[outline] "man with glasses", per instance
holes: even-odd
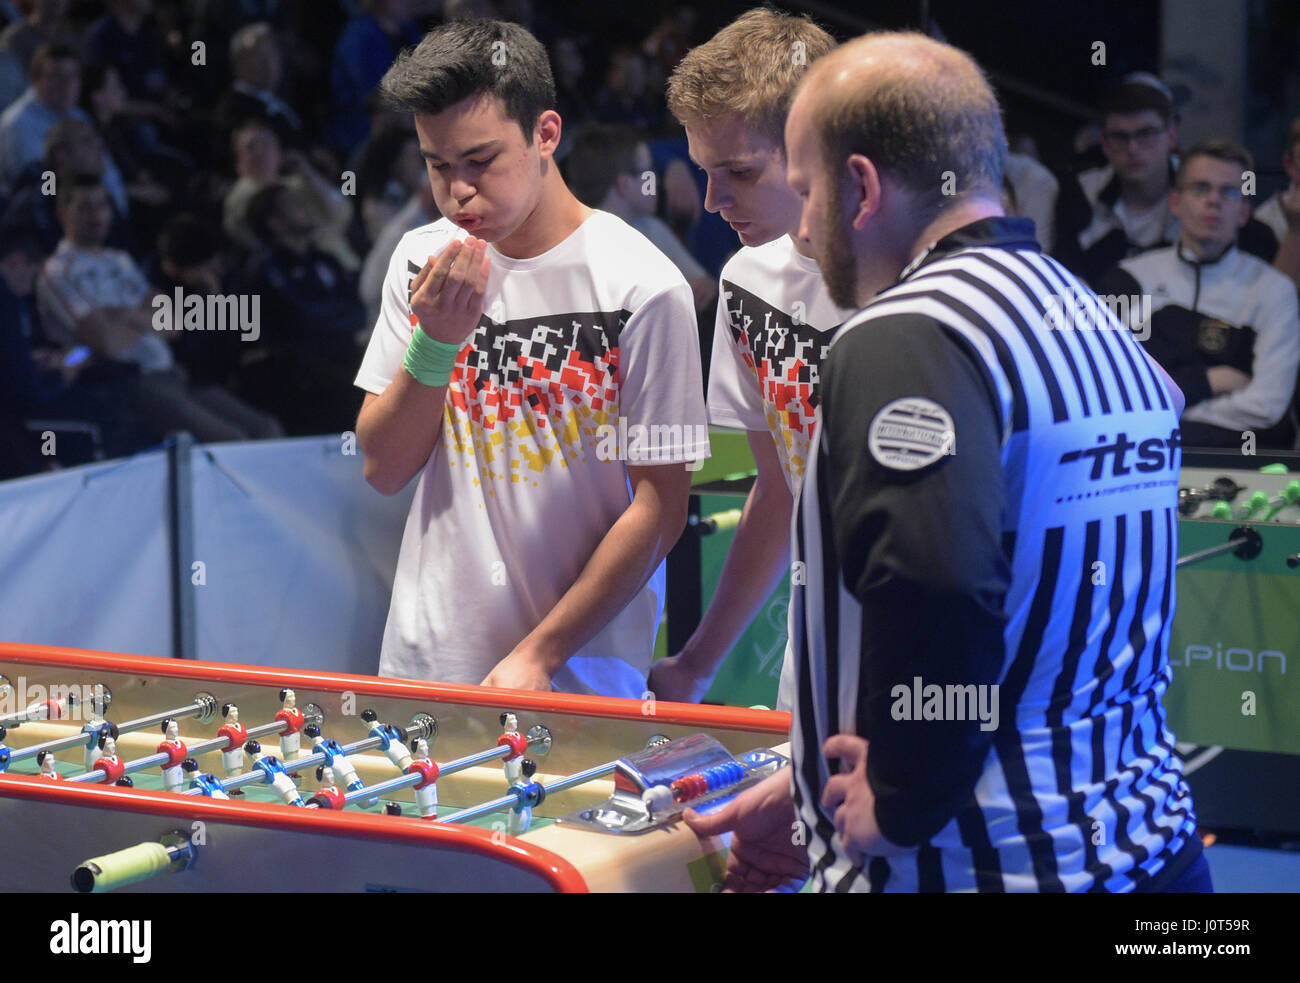
[[[1253,160],[1243,146],[1220,139],[1196,146],[1181,162],[1169,200],[1169,212],[1181,225],[1178,245],[1154,250],[1124,261],[1097,285],[1102,295],[1128,297],[1129,325],[1187,396],[1181,424],[1183,446],[1239,447],[1251,433],[1258,447],[1291,447],[1295,434],[1290,410],[1300,364],[1300,311],[1293,282],[1263,261],[1242,251],[1237,238],[1249,220],[1250,205],[1243,195],[1243,171],[1254,171]]]
[[[1053,255],[1075,273],[1095,286],[1096,279],[1122,260],[1150,249],[1169,246],[1178,241],[1178,219],[1170,210],[1168,201],[1177,165],[1178,125],[1168,88],[1150,73],[1129,74],[1107,101],[1103,110],[1101,148],[1108,162],[1106,166],[1089,169],[1063,179],[1057,205],[1056,238]],[[1251,220],[1239,239],[1242,249],[1271,262],[1277,249],[1277,238],[1261,223]]]
[[[1144,74],[1129,76],[1107,101],[1103,112],[1101,147],[1108,162],[1104,167],[1089,169],[1064,179],[1058,200],[1054,256],[1078,275],[1091,282],[1122,259],[1177,240],[1177,221],[1169,212],[1167,202],[1174,166],[1171,155],[1177,146],[1178,130],[1168,90],[1155,77]]]

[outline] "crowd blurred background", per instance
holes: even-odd
[[[387,261],[403,232],[438,218],[411,120],[385,110],[373,93],[396,53],[443,19],[491,15],[526,25],[551,53],[564,129],[561,163],[578,196],[633,223],[673,259],[696,292],[703,358],[708,358],[719,269],[740,243],[727,225],[704,208],[705,176],[688,161],[685,136],[664,107],[664,81],[682,55],[752,4],[554,2],[515,0],[0,0],[0,478],[140,451],[185,428],[203,442],[350,430],[363,394],[351,384],[375,317]],[[1012,26],[969,3],[781,4],[811,14],[841,39],[873,26],[923,28],[967,48],[988,68],[1004,100],[1013,150],[1005,189],[1009,209],[1036,219],[1043,246],[1082,264],[1078,232],[1095,219],[1096,197],[1077,176],[1115,163],[1105,127],[1108,112],[1150,118],[1173,134],[1181,95],[1152,75],[1159,48],[1158,2],[1106,4],[1056,14],[1039,10]],[[1253,101],[1246,132],[1222,135],[1251,143],[1261,180],[1260,200],[1300,179],[1300,130],[1289,128],[1281,99]],[[1270,27],[1251,61],[1251,91],[1295,92],[1300,19],[1291,4],[1257,4]],[[259,326],[254,344],[240,332],[154,331],[157,296],[240,298],[226,312],[253,315]],[[1272,232],[1263,229],[1253,250],[1271,264],[1300,208],[1275,199]],[[1062,44],[1108,38],[1106,68],[1062,67]],[[1120,258],[1150,246],[1121,229]],[[1177,147],[1162,150],[1152,173],[1168,171]],[[1149,132],[1118,134],[1136,154]],[[41,453],[51,430],[59,439],[58,454]],[[657,195],[643,193],[646,171],[654,171]]]

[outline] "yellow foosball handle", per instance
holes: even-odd
[[[166,873],[184,871],[193,860],[193,850],[187,839],[178,833],[172,833],[160,841],[146,842],[109,854],[87,860],[78,866],[71,875],[72,886],[78,893],[101,893],[110,891]]]

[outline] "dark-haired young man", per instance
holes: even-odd
[[[1239,447],[1248,431],[1262,447],[1290,448],[1296,432],[1290,412],[1300,363],[1300,314],[1294,282],[1262,260],[1241,251],[1236,237],[1249,218],[1251,209],[1242,194],[1242,172],[1254,170],[1253,159],[1243,146],[1221,139],[1196,146],[1181,162],[1170,198],[1170,211],[1180,222],[1180,243],[1126,260],[1102,279],[1098,290],[1110,296],[1150,297],[1150,324],[1136,324],[1135,304],[1127,305],[1130,321],[1149,352],[1181,387],[1187,403],[1181,422],[1184,446]]]
[[[1169,91],[1158,79],[1147,73],[1133,73],[1111,95],[1103,108],[1101,146],[1108,165],[1086,170],[1063,181],[1057,203],[1054,257],[1090,284],[1122,260],[1150,249],[1168,247],[1178,240],[1178,218],[1169,210],[1169,197],[1177,166],[1178,125]],[[1279,241],[1264,224],[1251,220],[1241,233],[1242,248],[1272,263]]]
[[[708,446],[691,290],[670,262],[624,222],[581,204],[565,186],[553,158],[562,127],[546,52],[528,32],[514,24],[478,19],[444,24],[396,61],[381,85],[391,103],[413,113],[437,205],[445,218],[406,235],[392,257],[376,328],[356,381],[368,393],[356,425],[368,482],[390,495],[421,475],[401,546],[380,662],[382,674],[511,687],[641,696],[663,598],[661,562],[684,526],[691,473],[682,465],[707,454]]]

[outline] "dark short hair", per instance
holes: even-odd
[[[445,23],[429,32],[415,48],[401,52],[379,85],[387,104],[396,111],[435,115],[479,93],[489,94],[501,100],[506,116],[519,124],[527,141],[531,142],[538,116],[556,106],[555,84],[546,50],[529,31],[516,24],[486,18]]]
[[[1254,171],[1254,159],[1246,148],[1235,141],[1227,139],[1215,139],[1200,143],[1187,152],[1180,160],[1175,179],[1175,185],[1181,185],[1191,161],[1198,157],[1208,157],[1229,163],[1236,163],[1244,170]]]
[[[191,213],[182,213],[175,216],[165,224],[158,236],[157,247],[160,258],[170,262],[181,268],[188,268],[206,262],[219,253],[223,245],[221,235]]]
[[[76,48],[64,43],[54,42],[41,43],[35,50],[28,65],[28,77],[33,80],[42,74],[48,64],[55,61],[66,60],[74,60],[80,62],[80,55]]]
[[[1162,92],[1151,85],[1135,82],[1128,82],[1122,84],[1112,91],[1103,103],[1102,112],[1102,121],[1113,115],[1132,115],[1147,111],[1155,112],[1167,126],[1173,118],[1173,107],[1169,98]]]
[[[570,189],[579,200],[591,207],[599,207],[621,174],[637,173],[637,149],[646,139],[635,127],[613,124],[595,124],[583,127],[575,137],[565,162],[565,176]]]

